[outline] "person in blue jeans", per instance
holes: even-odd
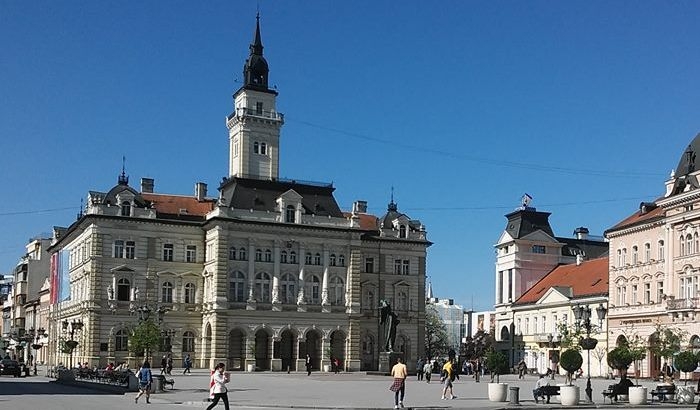
[[[138,403],[138,400],[145,392],[146,396],[146,403],[150,405],[150,392],[152,380],[152,372],[150,367],[150,363],[146,359],[141,367],[137,373],[136,376],[139,381],[139,392],[135,398],[135,403]]]

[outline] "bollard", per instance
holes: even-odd
[[[519,387],[514,386],[510,386],[512,387],[509,387],[510,393],[510,400],[509,404],[512,405],[520,405],[519,400]]]

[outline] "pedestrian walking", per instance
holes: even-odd
[[[312,365],[311,358],[309,354],[307,352],[305,364],[307,372],[307,376],[309,376],[311,375]]]
[[[521,379],[523,378],[527,371],[527,366],[524,360],[525,359],[521,359],[517,366],[518,370],[518,378]]]
[[[137,404],[140,397],[145,393],[146,397],[146,403],[150,405],[150,394],[152,379],[152,372],[150,367],[150,363],[146,360],[138,371],[136,375],[139,382],[139,392],[135,398],[135,403]]]
[[[191,375],[192,360],[189,354],[187,354],[184,360],[184,367],[183,376],[186,372],[189,375]]]
[[[432,372],[433,366],[430,362],[430,361],[426,359],[426,363],[424,365],[422,370],[424,374],[426,382],[426,383],[430,383],[431,379]]]
[[[161,361],[161,375],[165,374],[167,370],[167,356],[165,355],[163,355]]]
[[[212,390],[214,395],[212,403],[207,408],[207,410],[211,410],[218,404],[219,400],[222,400],[224,404],[225,410],[229,410],[229,404],[226,385],[230,380],[230,374],[225,371],[225,364],[222,362],[216,366],[210,380],[213,384]]]
[[[172,355],[170,354],[167,355],[166,366],[166,373],[171,376],[171,372],[173,367],[173,362]]]
[[[420,381],[423,379],[423,373],[424,359],[422,358],[418,360],[416,366],[417,380]]]
[[[444,384],[441,400],[447,400],[447,393],[449,389],[450,396],[449,399],[455,399],[458,397],[453,394],[453,384],[454,380],[458,377],[456,370],[453,366],[454,366],[454,357],[445,363],[442,370],[443,374],[442,379],[444,378]]]
[[[406,366],[402,362],[402,357],[397,357],[397,363],[392,367],[391,374],[394,378],[394,382],[392,384],[389,389],[395,393],[394,395],[395,403],[394,409],[404,408],[403,402],[405,393],[405,382],[407,375],[407,370]]]

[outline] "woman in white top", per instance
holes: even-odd
[[[207,410],[213,409],[218,403],[220,399],[224,402],[225,410],[229,410],[229,404],[226,385],[230,380],[230,376],[228,372],[225,372],[225,363],[219,363],[216,367],[211,377],[212,388],[214,395],[213,401],[207,408]]]

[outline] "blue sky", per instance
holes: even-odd
[[[494,303],[494,245],[505,226],[504,215],[514,209],[525,191],[534,197],[533,206],[552,213],[550,220],[557,236],[570,236],[574,228],[584,225],[597,235],[635,210],[640,202],[663,194],[663,182],[699,129],[700,3],[691,1],[526,1],[403,1],[260,1],[262,37],[272,82],[279,90],[278,109],[286,115],[282,135],[280,176],[335,183],[338,203],[347,210],[355,199],[368,200],[370,213],[383,214],[393,186],[398,209],[426,225],[431,242],[427,267],[437,297],[450,297],[470,308],[487,309]],[[29,238],[72,223],[88,190],[106,191],[116,183],[124,154],[133,187],[141,177],[154,177],[156,192],[192,194],[195,181],[208,182],[212,195],[228,168],[228,139],[224,118],[232,109],[231,94],[238,88],[255,25],[256,1],[32,1],[0,0],[0,165],[4,186],[0,217],[0,272],[11,272]]]

